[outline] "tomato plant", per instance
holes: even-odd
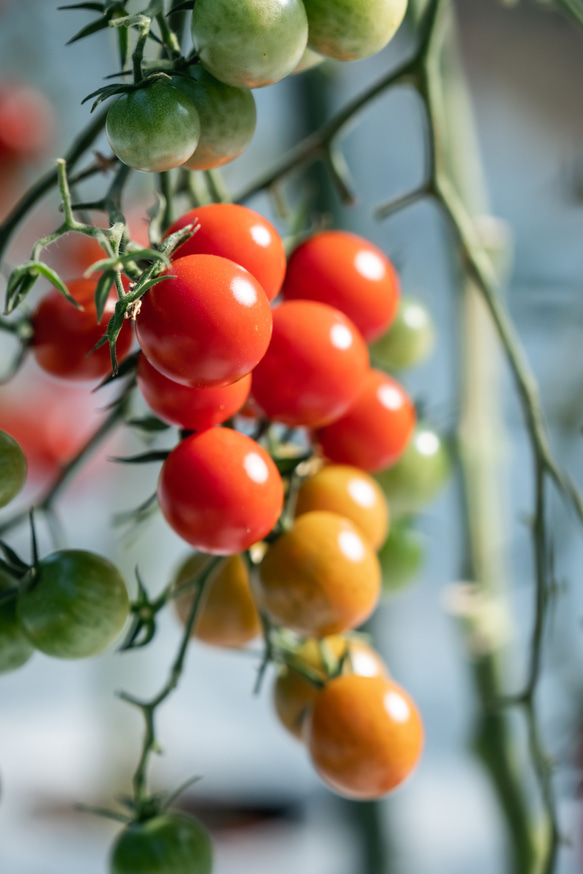
[[[309,45],[317,52],[342,61],[349,61],[367,57],[380,51],[392,38],[403,20],[407,7],[407,0],[304,0],[309,24]]]
[[[22,666],[30,659],[35,650],[23,630],[18,619],[16,609],[16,597],[7,598],[7,593],[17,588],[17,581],[0,568],[0,597],[4,595],[4,600],[0,600],[0,675],[13,671]]]
[[[414,579],[421,569],[425,558],[425,545],[420,535],[408,521],[398,519],[392,523],[388,537],[379,552],[379,560],[381,565],[383,592],[389,594],[401,589]]]
[[[179,813],[167,813],[150,818],[143,822],[137,822],[130,825],[121,832],[113,846],[110,862],[110,874],[212,874],[212,849],[208,833],[198,820]]]
[[[374,362],[390,371],[404,370],[415,366],[423,362],[430,354],[433,348],[435,340],[435,328],[430,314],[426,307],[414,297],[408,295],[401,298],[396,317],[386,333],[371,347],[371,356]]]
[[[25,482],[27,470],[26,458],[19,444],[7,433],[0,431],[0,507],[4,507],[19,493]]]

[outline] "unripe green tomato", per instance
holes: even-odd
[[[295,75],[318,66],[324,62],[325,58],[307,47],[306,48],[299,62],[292,72]]]
[[[418,425],[404,454],[394,466],[376,475],[376,478],[388,499],[392,518],[402,517],[416,513],[432,501],[444,484],[449,476],[451,465],[449,453],[439,434],[425,424]]]
[[[423,541],[417,531],[408,523],[402,520],[397,520],[392,526],[388,536],[378,555],[382,571],[382,593],[389,594],[395,592],[403,588],[417,576],[424,562],[425,556],[425,549]]]
[[[174,76],[173,83],[190,97],[196,108],[200,118],[201,130],[198,146],[184,166],[191,170],[206,170],[221,166],[233,160],[244,151],[253,137],[256,123],[256,109],[254,97],[249,89],[236,88],[220,82],[199,65],[189,68],[189,76]]]
[[[429,356],[433,348],[435,339],[435,330],[431,315],[425,306],[412,296],[402,296],[397,314],[388,331],[370,347],[371,357],[376,364],[391,371],[405,370],[419,364]]]
[[[109,110],[106,122],[106,132],[111,148],[121,161],[134,169],[146,172],[163,172],[181,165],[192,155],[198,144],[200,133],[200,121],[196,108],[188,95],[167,81],[156,80],[149,85],[118,97]]]
[[[309,26],[309,46],[320,54],[344,61],[356,60],[376,54],[391,40],[403,20],[407,6],[407,0],[304,0]]]
[[[34,650],[30,642],[23,631],[17,617],[16,608],[16,598],[8,600],[0,600],[0,674],[11,672],[25,664],[31,656]],[[0,596],[16,586],[16,581],[0,569]]]
[[[0,431],[0,507],[6,506],[20,491],[26,478],[27,468],[26,458],[18,443],[7,433]]]
[[[212,847],[208,833],[198,821],[186,815],[175,813],[170,813],[157,816],[143,823],[135,823],[124,829],[117,839],[113,847],[110,861],[110,874],[212,874]]]
[[[203,65],[214,77],[227,84],[238,87],[251,88],[266,86],[282,79],[294,70],[307,46],[308,26],[305,9],[301,0],[197,0],[192,14],[192,36],[195,48]]]
[[[17,615],[27,635],[36,648],[50,656],[65,659],[76,659],[94,656],[106,649],[122,630],[129,611],[129,601],[125,582],[116,567],[101,556],[81,550],[63,550],[52,554],[39,562],[36,576],[31,586],[19,595],[17,606]]]

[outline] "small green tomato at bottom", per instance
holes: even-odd
[[[197,146],[200,135],[200,122],[197,110],[189,96],[169,82],[157,80],[147,86],[118,97],[109,110],[106,123],[106,132],[111,148],[121,161],[134,169],[149,172],[163,172],[181,165],[192,155]]]
[[[26,478],[27,468],[26,458],[19,444],[7,433],[0,431],[0,507],[6,506],[20,491]]]
[[[157,816],[142,823],[134,823],[123,830],[113,846],[110,862],[110,874],[212,874],[212,846],[207,832],[197,820],[182,814],[170,813]]]
[[[116,567],[104,558],[89,552],[78,550],[59,551],[40,561],[32,584],[18,596],[17,615],[24,630],[35,647],[49,656],[65,659],[78,659],[94,656],[105,650],[122,630],[129,612],[129,601],[125,582]]]
[[[237,88],[220,82],[198,65],[188,69],[189,76],[175,76],[173,80],[174,85],[188,95],[196,107],[200,119],[201,131],[198,146],[184,166],[191,170],[205,170],[221,166],[233,160],[245,150],[253,136],[256,124],[256,107],[254,97],[249,89]]]
[[[386,540],[378,555],[382,572],[382,594],[391,594],[405,588],[418,574],[424,562],[425,556],[425,548],[422,538],[409,522],[398,520],[392,527]]]
[[[428,357],[433,349],[435,338],[435,330],[431,315],[425,306],[413,296],[402,296],[396,317],[386,334],[371,346],[371,356],[374,362],[390,371],[404,370],[418,365]]]
[[[33,654],[33,647],[23,631],[17,617],[16,598],[0,600],[0,674],[11,672],[25,664]],[[16,587],[17,583],[7,574],[0,570],[0,596],[6,593],[11,589]]]

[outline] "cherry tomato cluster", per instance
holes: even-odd
[[[256,110],[251,89],[270,85],[292,73],[304,70],[327,57],[347,61],[370,56],[381,50],[395,34],[405,15],[407,0],[257,0],[197,0],[192,14],[192,40],[198,63],[178,69],[172,76],[154,76],[137,83],[135,88],[119,96],[111,107],[107,119],[107,133],[111,147],[120,160],[137,170],[161,172],[182,165],[194,171],[218,167],[236,158],[249,144],[255,130]]]

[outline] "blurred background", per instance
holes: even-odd
[[[500,693],[520,689],[527,669],[534,600],[530,529],[533,465],[514,386],[481,309],[464,285],[450,234],[434,205],[418,204],[381,223],[374,220],[374,206],[419,184],[424,168],[424,125],[418,98],[401,88],[371,103],[342,142],[357,194],[356,206],[346,208],[317,169],[291,181],[290,200],[306,201],[333,225],[356,231],[380,245],[400,269],[403,290],[423,300],[436,322],[437,342],[428,362],[401,377],[430,424],[453,446],[460,425],[466,460],[485,438],[490,493],[483,498],[483,477],[465,498],[458,465],[439,495],[414,522],[424,548],[423,566],[408,586],[386,595],[369,628],[394,677],[416,698],[426,725],[426,750],[416,774],[392,796],[377,804],[355,804],[332,796],[314,775],[303,748],[285,733],[272,713],[270,673],[259,696],[252,695],[260,653],[229,653],[192,643],[185,677],[160,714],[159,731],[165,752],[153,765],[154,788],[170,788],[194,774],[204,777],[180,802],[209,825],[216,845],[216,874],[416,874],[496,874],[537,870],[522,846],[525,819],[534,845],[545,840],[545,815],[528,750],[527,724],[520,709],[497,716],[497,741],[485,751],[491,726],[480,710],[480,660],[495,658]],[[543,4],[464,0],[457,4],[460,45],[474,115],[455,159],[472,168],[471,199],[476,209],[500,221],[486,225],[505,249],[507,301],[538,380],[555,454],[582,483],[581,429],[583,422],[583,95],[583,32]],[[108,806],[115,795],[128,791],[142,732],[141,716],[113,695],[119,688],[147,696],[162,686],[179,637],[179,625],[170,609],[152,646],[133,654],[109,654],[86,663],[58,662],[37,654],[22,670],[0,678],[0,871],[12,874],[104,874],[116,824],[74,810],[75,802]],[[64,43],[89,20],[86,13],[58,11],[54,0],[5,0],[0,6],[0,89],[31,85],[45,96],[49,109],[38,109],[40,141],[21,162],[4,161],[0,173],[0,212],[5,214],[26,185],[49,167],[90,117],[81,100],[119,66],[112,36],[106,32],[66,48]],[[583,742],[582,539],[575,517],[554,494],[549,509],[554,559],[552,596],[537,711],[544,746],[551,758],[562,840],[557,872],[583,871]],[[58,508],[67,543],[110,555],[132,581],[136,564],[151,591],[164,587],[187,550],[158,516],[130,532],[112,526],[112,515],[133,508],[155,491],[156,466],[117,467],[105,458],[145,450],[141,439],[125,429],[108,443],[66,493]],[[255,93],[259,118],[254,140],[246,153],[223,173],[234,197],[276,158],[410,52],[411,37],[406,25],[387,49],[372,59],[345,65],[331,63]],[[8,387],[0,389],[0,425],[22,441],[31,462],[31,479],[21,502],[25,506],[93,429],[108,398],[48,380],[29,362]],[[39,207],[10,247],[8,266],[28,256],[35,238],[60,224],[55,197]],[[126,211],[139,228],[153,197],[149,177],[136,173]],[[460,583],[475,579],[477,542],[482,542],[485,601],[476,612]],[[77,252],[62,242],[53,254],[64,277],[77,275]],[[286,231],[267,194],[249,202]],[[9,541],[27,555],[29,534],[19,529]],[[0,360],[6,365],[13,350],[7,334],[0,334]],[[472,534],[472,505],[487,505]],[[50,550],[50,533],[41,527],[41,547]],[[483,171],[475,171],[475,138]]]

